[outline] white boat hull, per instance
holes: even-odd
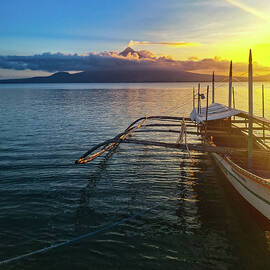
[[[231,184],[245,200],[255,208],[263,215],[270,221],[270,186],[267,185],[254,180],[237,171],[228,161],[218,154],[214,153],[212,155],[216,162],[227,178]]]

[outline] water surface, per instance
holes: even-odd
[[[143,216],[83,241],[1,267],[1,269],[263,269],[270,268],[270,228],[240,197],[230,186],[207,154],[193,153],[191,159],[187,153],[156,147],[122,145],[111,155],[105,155],[86,165],[75,165],[74,161],[93,145],[114,136],[123,130],[136,118],[146,115],[157,115],[188,116],[192,105],[192,83],[162,83],[158,84],[48,84],[0,85],[0,241],[0,260],[19,255],[64,241],[130,216],[142,210],[148,209],[160,203],[158,207]],[[237,83],[235,87],[235,103],[238,108],[247,110],[247,92],[245,83]],[[216,83],[216,102],[227,103],[227,83]],[[255,85],[255,112],[261,115],[261,83]],[[158,140],[175,142],[177,135],[160,133],[154,137]],[[270,84],[266,84],[266,116],[270,119]],[[140,134],[135,137],[150,139],[153,134]],[[198,138],[192,136],[191,141],[199,143]],[[201,85],[205,93],[206,84]]]

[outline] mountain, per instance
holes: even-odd
[[[0,83],[54,83],[65,82],[70,80],[70,76],[71,74],[67,72],[58,72],[49,76],[39,77],[26,78],[18,79],[12,79],[0,80]]]
[[[116,70],[94,71],[88,71],[71,74],[67,72],[62,72],[54,73],[52,76],[17,79],[0,80],[0,83],[117,83],[124,82],[128,83],[135,82],[192,82],[211,81],[211,76],[209,75],[199,74],[181,71],[176,71],[157,69],[142,69],[138,70]],[[224,80],[224,76],[216,76],[216,80]]]
[[[118,55],[125,57],[127,57],[132,56],[140,59],[147,58],[155,58],[155,56],[151,51],[143,50],[136,51],[130,47],[125,48],[122,52],[121,51]]]
[[[133,55],[135,55],[133,54],[137,52],[130,47],[128,47],[126,48],[121,52],[118,54],[121,56],[126,57],[130,54]]]

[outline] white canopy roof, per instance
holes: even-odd
[[[236,115],[240,114],[242,111],[237,110],[218,103],[212,103],[208,108],[208,115],[207,120],[214,120],[223,119]],[[200,123],[206,120],[206,107],[202,108],[200,113],[198,113],[196,108],[194,108],[190,115],[191,120]]]

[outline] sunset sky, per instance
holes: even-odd
[[[0,78],[29,76],[52,73],[48,70],[39,70],[21,66],[15,69],[7,63],[5,56],[30,56],[47,52],[51,54],[59,53],[84,55],[94,52],[114,51],[119,52],[129,44],[136,50],[145,50],[153,52],[157,57],[168,56],[181,61],[190,60],[195,62],[208,58],[218,61],[231,60],[235,63],[246,63],[248,58],[248,50],[252,47],[254,60],[258,67],[257,74],[270,73],[270,0],[264,0],[257,1],[251,0],[131,0],[113,0],[41,1],[28,0],[24,1],[16,0],[12,1],[2,0],[1,5],[0,36]]]

